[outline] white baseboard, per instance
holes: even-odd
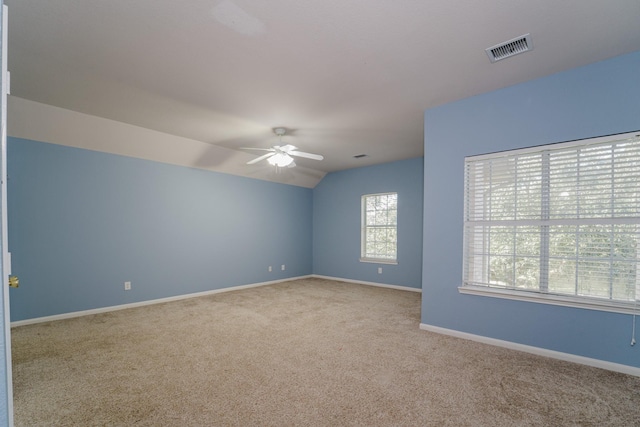
[[[109,312],[138,307],[169,302],[198,297],[220,293],[234,291],[251,288],[269,285],[283,282],[309,278],[314,276],[307,275],[251,284],[235,286],[207,291],[180,295],[169,297],[138,302],[87,310],[72,312],[11,322],[11,328],[16,327],[39,323],[66,319]]]
[[[383,284],[381,283],[364,281],[348,279],[337,277],[319,275],[315,275],[311,275],[312,278],[317,278],[345,282],[366,285],[380,287],[389,288],[399,290],[415,292],[421,293],[423,289],[417,288],[387,284]]]
[[[640,368],[576,355],[546,349],[487,337],[420,323],[420,329],[428,331],[483,343],[542,356],[585,365],[640,377]]]
[[[67,319],[97,314],[149,305],[169,302],[215,294],[269,285],[282,282],[311,278],[321,278],[359,284],[390,288],[395,289],[408,291],[421,292],[421,289],[370,282],[316,275],[306,275],[265,282],[236,286],[200,292],[181,295],[126,304],[60,314],[17,321],[11,322],[11,328],[16,327],[34,324]]]

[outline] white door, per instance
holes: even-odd
[[[1,72],[0,77],[1,87],[0,102],[1,108],[0,117],[1,133],[0,156],[0,178],[1,182],[0,193],[0,228],[1,238],[0,242],[2,255],[0,259],[0,272],[2,286],[0,312],[3,329],[0,335],[0,347],[4,351],[0,351],[0,372],[2,379],[0,383],[0,425],[13,426],[13,403],[12,380],[9,299],[10,255],[8,251],[7,218],[7,126],[6,122],[7,112],[8,79],[7,66],[7,5],[2,5]]]

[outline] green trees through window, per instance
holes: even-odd
[[[362,196],[362,219],[361,242],[361,260],[366,261],[372,261],[395,262],[397,259],[397,193],[385,193],[383,194],[374,194]]]
[[[635,301],[640,295],[640,136],[633,134],[615,138],[603,138],[467,158],[465,164],[465,230],[464,285],[493,287],[581,297],[601,298],[625,302]]]

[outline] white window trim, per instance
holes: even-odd
[[[398,264],[397,260],[386,259],[372,258],[366,258],[362,257],[358,259],[360,262],[371,263],[383,264],[392,265],[396,265]]]
[[[640,306],[631,302],[627,303],[608,300],[603,300],[593,297],[576,297],[552,294],[546,294],[533,291],[517,290],[498,288],[493,288],[484,286],[464,285],[458,288],[459,293],[463,294],[474,295],[529,302],[569,307],[602,311],[625,314],[640,314]]]
[[[365,197],[388,195],[395,194],[397,198],[398,192],[391,192],[364,194],[361,197],[361,248],[359,261],[361,262],[391,265],[398,265],[398,256],[397,237],[396,240],[396,258],[393,259],[389,258],[378,258],[366,257],[364,256],[365,252],[366,240],[365,229],[366,231],[365,218],[366,213],[365,204]],[[396,237],[397,235],[397,222],[396,224]]]
[[[499,152],[482,154],[464,157],[465,159],[476,160],[481,160],[487,158],[493,158],[504,157],[529,153],[535,153],[540,152],[542,147],[546,147],[551,150],[570,148],[574,146],[578,147],[586,147],[593,145],[609,142],[617,141],[623,139],[636,137],[640,137],[640,131],[636,131],[626,133],[610,135],[606,136],[580,139],[564,142],[554,143],[517,149],[501,151]]]
[[[507,299],[576,308],[595,310],[625,314],[640,315],[640,295],[636,295],[636,302],[626,302],[594,297],[562,295],[530,290],[519,290],[481,285],[476,285],[463,283],[458,289],[459,293],[464,294]],[[572,141],[545,145],[550,149],[562,149],[577,146],[585,147],[590,145],[611,142],[627,138],[640,137],[640,131]],[[499,153],[491,153],[466,157],[464,161],[486,159],[510,156],[533,152],[540,152],[542,147],[537,146],[520,149],[510,150]],[[610,219],[610,223],[623,224],[637,221],[637,217]],[[550,222],[562,224],[567,223],[578,223],[571,220],[562,220],[556,221],[550,220]],[[502,225],[511,225],[509,221],[504,221]],[[465,221],[465,226],[471,222]],[[465,267],[463,264],[463,272]]]

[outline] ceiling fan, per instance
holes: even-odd
[[[322,160],[325,158],[321,155],[298,151],[297,147],[289,144],[285,145],[277,145],[267,149],[261,148],[243,147],[247,149],[263,151],[269,151],[265,154],[247,162],[248,165],[254,164],[266,159],[268,163],[278,168],[287,167],[295,167],[295,163],[293,157],[299,157],[317,160]],[[282,136],[286,133],[286,129],[281,127],[273,129],[274,133],[280,138],[280,143],[282,143]]]

